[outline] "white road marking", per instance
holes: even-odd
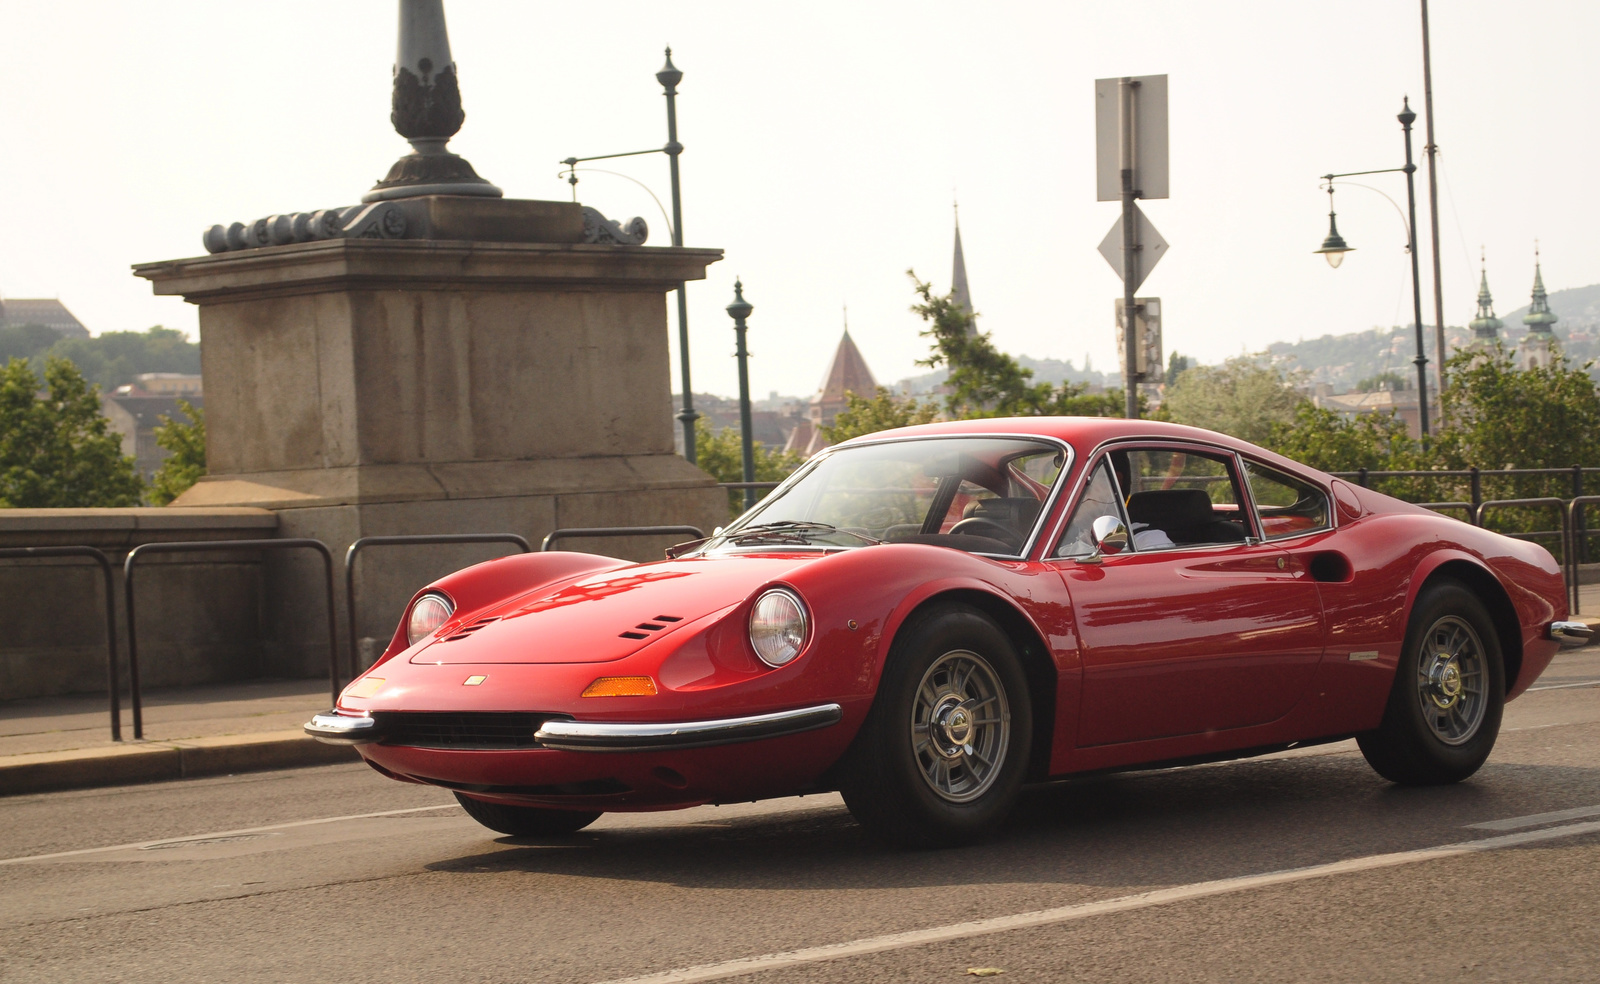
[[[1556,684],[1530,687],[1527,692],[1563,689],[1590,687],[1600,685],[1600,680],[1592,680],[1588,681],[1565,684]]]
[[[1494,831],[1506,831],[1596,816],[1600,816],[1600,805],[1582,807],[1471,824],[1466,825],[1466,829],[1476,829]]]
[[[1368,856],[1314,866],[1190,884],[1098,901],[768,954],[682,968],[652,974],[611,980],[603,984],[691,984],[760,972],[1015,930],[1072,922],[1096,916],[1142,909],[1171,903],[1332,876],[1431,861],[1536,842],[1600,832],[1600,820],[1410,851]]]
[[[360,814],[322,818],[235,830],[205,833],[180,837],[37,855],[0,859],[1,866],[136,849],[146,849],[180,845],[191,842],[213,842],[221,838],[242,838],[247,835],[258,834],[300,827],[445,809],[459,809],[456,803],[435,806],[401,809]]]

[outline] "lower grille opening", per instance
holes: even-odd
[[[436,749],[453,749],[506,750],[539,748],[533,736],[545,722],[559,716],[529,712],[375,712],[373,716],[377,724],[381,744]]]

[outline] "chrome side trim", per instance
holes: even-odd
[[[842,707],[835,703],[806,708],[737,718],[675,723],[617,723],[558,720],[547,721],[533,737],[544,747],[557,750],[611,752],[685,749],[736,743],[795,734],[830,726],[842,719]]]
[[[1573,621],[1555,621],[1550,624],[1548,631],[1549,637],[1559,642],[1564,646],[1574,648],[1588,645],[1592,639],[1593,631],[1591,627],[1585,623]]]
[[[377,723],[370,715],[354,716],[342,715],[331,711],[315,715],[304,727],[305,733],[316,740],[331,744],[352,745],[376,742],[379,738]]]

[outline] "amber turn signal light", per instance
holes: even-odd
[[[654,680],[648,676],[625,676],[623,677],[604,677],[596,679],[582,692],[581,697],[652,696],[658,693]]]
[[[385,678],[367,677],[353,683],[344,691],[343,696],[350,698],[369,698],[376,694],[386,682]]]

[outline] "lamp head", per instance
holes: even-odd
[[[736,278],[735,289],[735,299],[726,308],[728,313],[736,322],[741,321],[749,317],[753,310],[753,305],[742,297],[742,282]]]
[[[666,59],[663,68],[656,73],[657,80],[668,92],[672,92],[681,80],[684,74],[671,62],[671,50],[668,46],[665,51]]]

